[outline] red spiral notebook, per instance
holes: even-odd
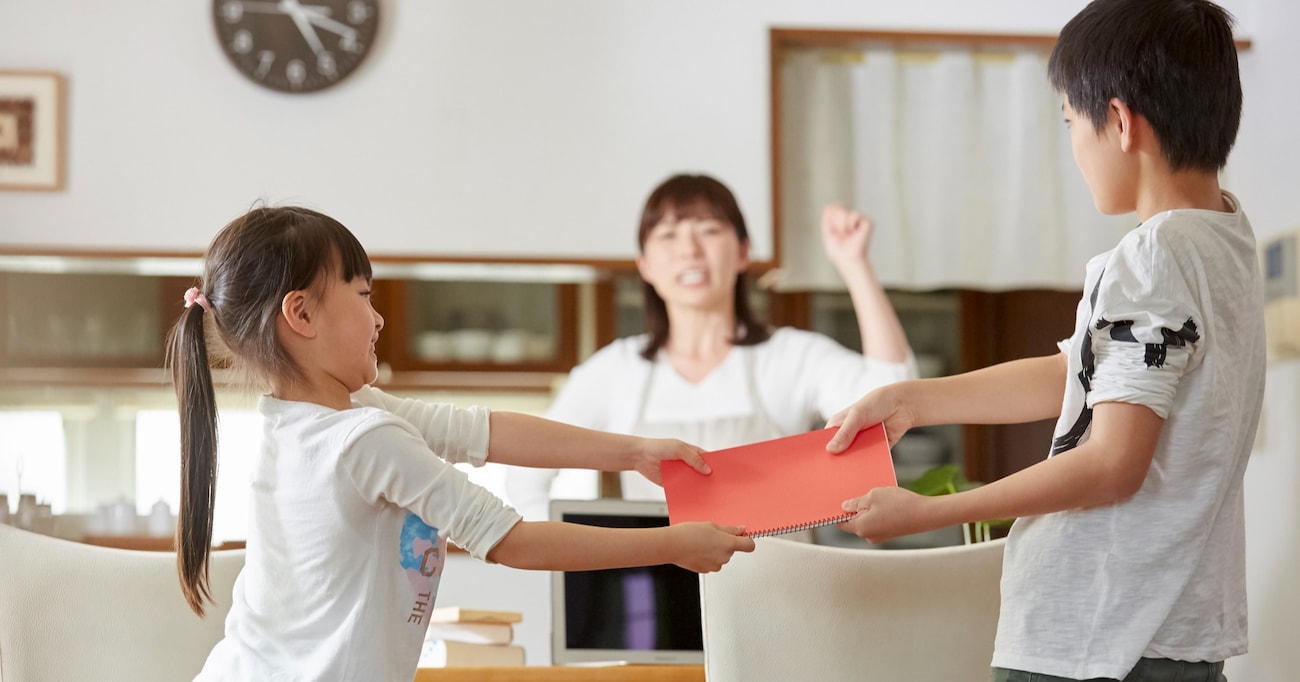
[[[692,521],[709,521],[723,525],[745,526],[747,536],[756,537],[785,533],[836,523],[854,516],[840,508],[843,501],[860,496],[875,487],[898,485],[883,425],[877,425],[860,431],[848,449],[835,455],[824,450],[838,426],[702,454],[713,473],[703,476],[679,459],[661,461],[661,470],[671,524]]]

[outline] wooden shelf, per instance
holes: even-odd
[[[170,387],[170,373],[162,368],[52,367],[0,367],[0,384],[7,386],[68,387]]]
[[[578,285],[570,283],[525,284],[524,293],[537,292],[546,305],[520,304],[518,282],[433,282],[400,279],[375,281],[375,304],[387,322],[380,339],[381,386],[397,390],[436,390],[550,393],[557,377],[566,374],[578,361]],[[170,388],[170,371],[164,367],[165,338],[182,310],[183,292],[194,282],[193,277],[158,276],[127,272],[87,273],[0,272],[0,309],[7,311],[0,323],[0,384],[13,387],[126,388]],[[472,362],[432,361],[413,352],[417,337],[433,323],[427,309],[439,306],[459,313],[466,323],[490,320],[502,329],[520,330],[550,339],[551,354],[522,356],[512,347],[518,362],[493,362],[487,357]],[[226,376],[216,376],[217,383],[231,385]],[[445,325],[449,316],[444,309],[438,322]]]
[[[119,535],[85,535],[79,541],[85,544],[114,548],[141,551],[174,552],[174,537],[168,536]],[[225,541],[213,547],[213,551],[220,551],[245,548],[245,541]]]
[[[386,391],[415,390],[432,390],[510,392],[549,394],[557,380],[563,377],[565,373],[525,371],[402,371],[386,376],[382,375],[376,386]]]
[[[387,391],[440,390],[478,392],[513,392],[547,394],[551,392],[556,381],[566,375],[561,372],[526,371],[502,371],[409,371],[382,373],[376,386]],[[171,390],[171,377],[169,370],[163,369],[86,367],[82,368],[59,367],[33,368],[0,367],[0,384],[9,387],[68,387],[161,388]],[[234,386],[227,375],[219,371],[214,377],[219,386]]]
[[[417,670],[414,682],[705,682],[704,666],[692,665],[618,665],[601,667],[559,666],[536,666],[496,668],[421,668]]]

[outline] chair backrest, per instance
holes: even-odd
[[[904,550],[845,549],[764,537],[752,554],[738,554],[719,572],[700,576],[707,681],[712,682],[761,682],[767,680],[941,680],[945,682],[988,681],[999,610],[1003,540],[953,547]]]
[[[198,673],[211,649],[222,636],[225,616],[229,609],[233,583],[244,562],[244,550],[213,552],[210,564],[211,589],[216,603],[208,606],[204,619],[190,611],[180,591],[174,554],[98,547],[39,535],[0,524],[0,682],[63,682],[74,680],[174,682],[191,679]]]

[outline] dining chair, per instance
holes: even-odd
[[[209,604],[202,619],[190,610],[180,591],[174,552],[139,551],[94,546],[37,534],[0,524],[0,682],[50,682],[87,681],[175,682],[192,679],[200,670],[210,650],[222,636],[225,616],[229,609],[233,584],[244,562],[244,549],[212,552],[210,563],[211,590],[215,603]]]
[[[1005,539],[960,546],[918,549],[856,549],[815,545],[776,538],[760,538],[753,553],[735,555],[721,571],[700,576],[706,676],[708,682],[752,682],[796,680],[941,680],[945,682],[987,682],[999,612],[1002,557]]]

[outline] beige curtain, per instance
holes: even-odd
[[[886,286],[920,290],[960,287],[994,290],[1021,288],[1079,288],[1087,258],[1110,248],[1137,222],[1134,215],[1109,217],[1098,214],[1071,155],[1058,97],[1046,79],[1046,54],[1034,49],[976,53],[967,48],[899,51],[889,45],[856,52],[823,49],[788,52],[782,66],[782,242],[785,272],[778,285],[784,289],[838,290],[843,286],[822,253],[817,225],[823,204],[836,200],[866,210],[877,222],[872,258]]]

